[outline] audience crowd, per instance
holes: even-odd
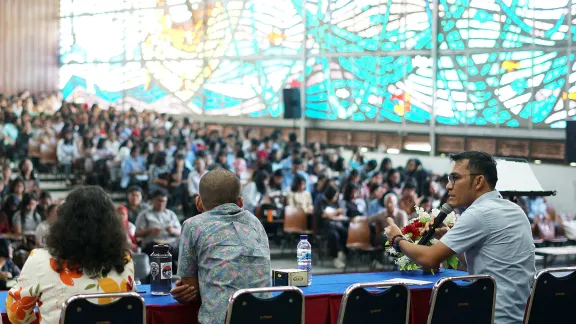
[[[263,220],[267,210],[272,210],[275,218],[282,219],[285,206],[293,206],[309,214],[309,229],[327,236],[328,252],[337,268],[344,268],[346,260],[347,223],[356,216],[365,216],[373,225],[373,245],[383,244],[383,230],[387,217],[393,217],[400,227],[416,216],[415,205],[429,211],[446,201],[447,175],[436,175],[427,170],[418,159],[411,159],[403,166],[395,166],[388,157],[380,161],[366,159],[360,149],[354,149],[351,158],[345,160],[342,148],[331,148],[319,143],[301,144],[295,132],[285,138],[279,128],[268,136],[260,137],[256,129],[237,127],[225,134],[217,130],[210,131],[188,118],[178,118],[149,111],[138,112],[134,109],[123,111],[111,107],[104,109],[97,105],[71,104],[63,102],[56,107],[54,98],[45,96],[39,98],[25,97],[0,98],[0,126],[4,139],[0,146],[0,158],[3,163],[0,190],[2,205],[0,213],[0,233],[8,236],[30,236],[36,238],[20,242],[18,248],[29,250],[35,246],[43,246],[42,240],[56,214],[50,194],[43,190],[38,174],[55,170],[64,178],[67,186],[82,184],[99,185],[109,190],[121,190],[127,193],[127,204],[117,211],[126,225],[126,239],[133,251],[150,252],[155,241],[169,243],[177,250],[181,219],[197,215],[196,202],[201,177],[210,170],[222,168],[232,171],[241,179],[244,208]],[[550,222],[557,223],[550,207],[543,198],[518,199],[532,222],[535,236],[556,235],[557,229],[550,234]],[[264,223],[269,235],[281,233],[280,228]]]

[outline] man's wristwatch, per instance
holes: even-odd
[[[402,235],[398,235],[394,237],[393,236],[392,242],[392,246],[396,252],[401,253],[399,245],[400,240],[401,241],[409,241]]]

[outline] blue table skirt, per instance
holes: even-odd
[[[387,272],[365,273],[354,273],[323,275],[317,275],[313,277],[312,285],[308,287],[300,287],[306,296],[326,294],[343,294],[346,289],[351,285],[357,283],[381,281],[396,278],[402,278],[435,282],[444,277],[454,277],[467,275],[466,272],[451,270],[444,270],[433,275],[424,275],[422,271],[404,272]],[[141,293],[145,300],[146,305],[155,305],[164,306],[178,303],[170,296],[152,296],[150,293],[150,285],[136,285],[137,291],[145,291],[145,293]],[[0,291],[0,313],[6,313],[5,302],[8,292],[6,291]],[[411,286],[410,289],[431,289],[434,284],[419,286]]]

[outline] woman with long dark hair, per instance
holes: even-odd
[[[13,215],[12,219],[13,231],[15,234],[34,233],[38,224],[40,224],[42,220],[40,215],[37,211],[36,208],[38,204],[38,196],[34,193],[27,193],[23,195],[23,198],[18,208],[18,211]]]
[[[121,220],[116,214],[112,200],[101,187],[85,186],[73,190],[58,209],[58,215],[46,238],[46,249],[36,249],[32,251],[22,270],[17,284],[10,291],[6,301],[8,316],[12,323],[28,323],[36,318],[34,307],[37,307],[42,316],[41,323],[59,323],[61,306],[71,295],[102,292],[111,293],[133,291],[134,266],[129,253],[126,248],[126,235]],[[106,304],[112,302],[112,298],[98,298],[98,304]]]
[[[12,219],[17,210],[21,200],[17,195],[13,194],[9,194],[6,198],[1,210],[0,215],[0,234],[12,233]]]
[[[268,196],[269,173],[263,170],[255,172],[253,176],[253,181],[247,184],[242,190],[242,196],[244,199],[244,208],[250,212],[255,213],[257,207],[261,204],[263,199]]]

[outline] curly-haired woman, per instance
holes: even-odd
[[[101,187],[87,186],[77,188],[70,193],[63,204],[58,209],[58,216],[46,239],[46,249],[37,249],[32,251],[22,270],[17,285],[11,289],[6,300],[7,313],[12,323],[28,323],[34,316],[34,309],[37,305],[41,318],[41,323],[58,323],[61,311],[60,307],[70,296],[81,293],[114,292],[133,291],[134,266],[126,247],[117,242],[125,242],[124,227],[116,213],[112,200]],[[110,298],[100,298],[97,303],[103,304],[111,302]]]

